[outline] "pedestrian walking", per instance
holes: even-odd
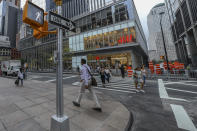
[[[105,87],[105,69],[102,67],[100,71],[100,75],[102,83],[102,86]]]
[[[141,69],[142,68],[138,67],[134,70],[133,75],[133,79],[135,84],[136,92],[140,92],[140,91],[144,93],[146,91],[144,91],[142,86],[143,86],[142,74]],[[140,89],[137,87],[140,86]]]
[[[15,83],[16,83],[17,87],[19,84],[21,80],[21,87],[23,87],[23,83],[24,75],[22,68],[20,68],[20,70],[18,72],[18,77]]]
[[[83,95],[85,93],[85,89],[88,89],[89,91],[93,96],[94,100],[96,104],[96,107],[92,108],[95,110],[99,112],[102,112],[101,106],[99,102],[95,92],[94,91],[91,86],[92,81],[91,80],[90,67],[86,64],[86,60],[85,59],[81,59],[81,66],[82,64],[80,72],[81,74],[81,87],[80,92],[76,100],[77,101],[73,101],[73,105],[79,107],[80,107],[80,103]]]
[[[105,77],[108,83],[110,82],[111,73],[109,67],[106,67],[105,72]]]
[[[146,82],[146,75],[147,73],[145,69],[144,64],[141,69],[143,82],[142,89],[143,89]]]
[[[122,78],[125,78],[125,69],[123,63],[120,68]]]

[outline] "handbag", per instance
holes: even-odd
[[[18,85],[19,83],[19,79],[16,79],[15,84]]]
[[[86,67],[88,71],[89,75],[90,73],[91,79],[91,85],[93,86],[97,86],[97,81],[96,80],[91,73],[87,67]]]

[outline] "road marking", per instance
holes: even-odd
[[[178,128],[179,128],[191,131],[197,131],[197,130],[189,116],[183,107],[183,106],[178,105],[170,104],[174,114],[177,124]]]
[[[81,85],[80,84],[80,82],[75,82],[73,83],[72,84],[72,85],[77,86]]]
[[[165,83],[166,85],[173,84],[181,84],[191,86],[197,86],[196,84],[189,84],[182,82],[169,82]]]
[[[106,84],[104,85],[109,87],[116,88],[114,87],[118,88],[120,87],[123,88],[134,88],[136,86],[132,85],[127,85],[117,84],[119,85],[111,84]],[[101,82],[100,84],[99,82],[98,86],[102,86]]]
[[[164,85],[163,80],[162,79],[158,79],[159,91],[160,98],[173,100],[182,101],[188,102],[189,101],[184,99],[178,98],[169,97]]]
[[[183,92],[195,94],[197,94],[197,92],[195,92],[183,90],[171,88],[167,88],[165,89],[172,90]]]
[[[135,93],[137,92],[127,91],[119,90],[106,88],[102,88],[94,87],[96,89],[107,90],[120,92],[129,93]]]
[[[160,98],[164,98],[165,99],[169,97],[167,92],[164,86],[164,84],[162,80],[163,79],[159,79],[158,81],[159,87],[159,92]]]
[[[75,75],[73,76],[65,77],[62,79],[67,79],[72,78],[77,76]],[[56,81],[56,79],[51,79],[53,80],[44,81],[47,83],[54,81]]]
[[[104,87],[117,89],[128,90],[135,90],[135,88],[133,87],[127,87],[129,88],[122,87],[118,86],[120,87],[108,86],[104,85],[106,86]],[[101,84],[100,86],[97,86],[103,88]]]

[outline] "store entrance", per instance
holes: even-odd
[[[120,53],[106,54],[96,55],[92,55],[88,56],[88,63],[91,67],[92,65],[92,68],[96,68],[97,66],[104,67],[110,67],[111,69],[115,69],[121,66],[122,64],[127,66],[131,66],[131,55],[128,51],[128,53]]]

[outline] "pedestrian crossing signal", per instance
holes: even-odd
[[[36,27],[40,27],[43,26],[44,22],[44,10],[36,5],[29,1],[28,0],[25,4],[23,11],[23,22]]]
[[[45,13],[43,9],[32,3],[28,1],[27,1],[24,7],[23,16],[23,22],[30,25],[33,30],[33,36],[37,39],[39,39],[49,34],[56,34],[57,32],[56,30],[52,31],[48,31],[48,23],[45,19],[44,21],[44,16],[45,16],[49,13]]]

